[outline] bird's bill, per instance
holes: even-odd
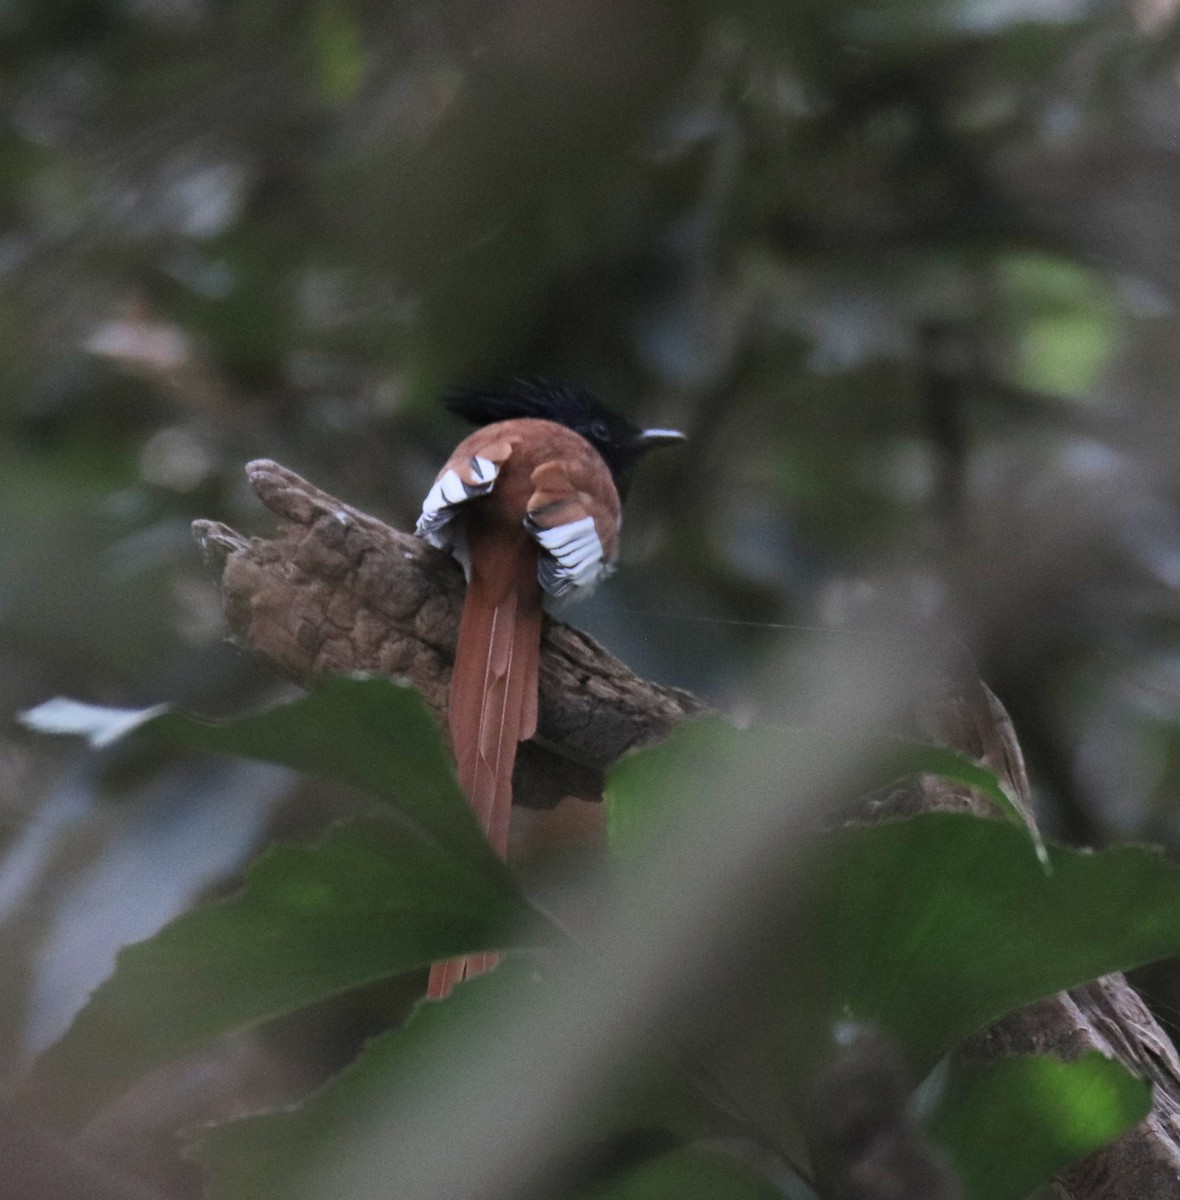
[[[685,434],[679,430],[654,428],[643,430],[636,439],[636,446],[645,451],[659,447],[676,444],[687,440]]]

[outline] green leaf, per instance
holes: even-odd
[[[830,1016],[874,1023],[898,1040],[923,1073],[967,1035],[1023,1004],[1108,973],[1180,953],[1180,875],[1151,850],[1124,847],[1099,854],[1041,847],[1044,866],[1030,853],[1029,831],[992,773],[951,750],[885,742],[877,761],[861,780],[869,787],[914,771],[938,773],[978,789],[999,805],[1010,823],[938,812],[872,826],[851,826],[819,837],[815,978],[824,980]],[[607,784],[608,830],[614,849],[625,856],[657,850],[672,825],[692,810],[697,795],[723,799],[745,760],[787,764],[817,749],[830,756],[830,735],[799,729],[737,731],[714,718],[679,726],[662,744],[629,756],[612,771]],[[783,770],[783,792],[792,785],[788,767]]]
[[[1180,875],[1154,850],[1124,846],[1098,854],[1050,847],[1048,875],[1027,852],[1027,837],[1012,826],[963,814],[933,813],[874,826],[849,828],[827,836],[827,867],[820,898],[821,926],[817,938],[832,1013],[879,1025],[905,1047],[918,1069],[927,1070],[959,1040],[1016,1007],[1102,975],[1180,953]]]
[[[1011,1058],[984,1065],[956,1066],[927,1123],[929,1135],[950,1154],[968,1200],[1021,1200],[1067,1165],[1109,1143],[1146,1116],[1151,1109],[1151,1086],[1098,1053],[1091,1053],[1069,1063],[1052,1057]]]
[[[423,837],[465,854],[487,871],[502,876],[506,871],[488,844],[458,784],[438,726],[418,691],[409,685],[383,677],[335,676],[318,681],[308,694],[292,702],[229,720],[205,721],[157,706],[142,710],[109,709],[58,698],[23,714],[23,724],[43,732],[84,735],[97,747],[134,733],[174,746],[267,761],[357,786],[389,802],[401,817]]]
[[[437,1096],[448,1089],[438,1086],[472,1075],[464,1060],[452,1056],[455,1038],[490,1013],[515,1002],[520,990],[545,987],[544,978],[526,963],[507,959],[496,971],[460,985],[445,1002],[421,1002],[402,1027],[375,1036],[353,1062],[296,1109],[278,1110],[221,1125],[208,1132],[190,1153],[207,1169],[206,1200],[296,1200],[332,1194],[324,1189],[335,1159],[354,1138],[361,1143],[379,1130],[413,1126],[428,1111],[431,1122],[445,1124],[448,1114],[438,1109]],[[396,1180],[399,1164],[397,1139],[389,1139],[388,1181]]]
[[[724,787],[743,761],[762,760],[789,763],[791,755],[819,751],[829,752],[839,738],[820,729],[764,726],[739,730],[721,718],[703,717],[679,725],[663,741],[628,755],[609,772],[605,794],[608,839],[617,851],[626,854],[645,846],[658,845],[688,798],[701,794],[723,794]],[[880,743],[876,760],[862,781],[865,790],[881,787],[907,776],[931,773],[973,789],[992,802],[1003,817],[1026,832],[1039,859],[1047,865],[1046,849],[1034,824],[995,773],[959,751],[936,745],[894,739]]]
[[[207,1171],[207,1200],[300,1200],[342,1193],[333,1164],[348,1164],[351,1145],[380,1144],[388,1147],[382,1154],[382,1179],[372,1194],[399,1194],[404,1172],[412,1170],[395,1137],[386,1137],[383,1130],[412,1129],[428,1112],[431,1125],[444,1129],[458,1118],[441,1105],[440,1097],[477,1093],[488,1085],[464,1049],[487,1037],[485,1021],[502,1015],[504,1009],[548,991],[549,981],[526,961],[509,959],[495,972],[461,985],[444,1003],[421,1003],[403,1026],[371,1039],[357,1059],[297,1109],[280,1110],[221,1125],[206,1133],[191,1153]],[[714,1197],[736,1200],[767,1200],[779,1194],[749,1169],[714,1151],[688,1150],[671,1153],[635,1169],[590,1194],[597,1200],[628,1200],[632,1197]],[[630,1110],[625,1102],[595,1116],[580,1115],[581,1129],[588,1145],[626,1122]]]
[[[739,730],[722,718],[700,717],[680,724],[662,741],[626,755],[609,770],[604,794],[607,836],[613,851],[625,855],[656,850],[669,833],[670,827],[699,796],[717,794],[720,785],[746,756],[782,753],[782,740],[795,735],[795,731],[764,728]]]
[[[1048,852],[1032,817],[1022,806],[996,774],[967,755],[951,748],[934,745],[902,744],[897,749],[897,768],[899,777],[917,774],[934,774],[944,779],[970,787],[992,802],[1001,816],[1026,832],[1031,839],[1038,859],[1044,867],[1049,868]]]
[[[782,1200],[783,1193],[750,1167],[719,1151],[689,1146],[664,1155],[629,1171],[589,1194],[587,1200]]]
[[[384,679],[335,678],[293,703],[216,725],[155,708],[138,714],[56,702],[25,717],[33,726],[79,733],[107,742],[128,732],[189,748],[257,758],[350,781],[385,799],[384,819],[338,828],[317,846],[273,848],[250,868],[241,894],[182,916],[153,938],[121,952],[113,976],[98,989],[63,1039],[39,1060],[36,1076],[71,1120],[86,1116],[144,1070],[181,1055],[211,1037],[235,1031],[377,979],[411,970],[460,952],[509,945],[523,919],[533,916],[506,867],[489,848],[454,778],[437,726],[416,690]]]
[[[528,936],[521,924],[531,914],[508,875],[490,879],[449,850],[425,841],[394,837],[386,824],[368,820],[339,827],[314,847],[272,847],[249,868],[242,892],[227,900],[201,907],[177,919],[151,939],[120,951],[114,974],[98,988],[62,1039],[38,1060],[33,1080],[68,1121],[85,1119],[142,1072],[183,1055],[206,1040],[253,1025],[358,986],[464,952],[513,944]]]

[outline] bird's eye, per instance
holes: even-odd
[[[609,430],[605,422],[601,420],[595,420],[590,426],[590,433],[593,438],[600,441],[607,441],[609,438]]]

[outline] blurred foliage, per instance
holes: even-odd
[[[122,951],[113,975],[92,997],[64,1038],[38,1060],[30,1093],[71,1124],[92,1116],[134,1078],[208,1041],[343,991],[468,951],[556,944],[568,935],[528,908],[480,837],[417,693],[383,680],[336,680],[284,708],[213,727],[163,713],[140,721],[94,709],[105,736],[111,728],[329,770],[343,758],[402,820],[385,827],[371,819],[336,829],[315,847],[271,849],[249,871],[240,895],[184,915],[151,940]],[[907,1073],[920,1079],[971,1034],[1019,1005],[1102,975],[1180,952],[1180,875],[1149,850],[1122,849],[1096,854],[1054,850],[1044,871],[1028,851],[1028,832],[964,814],[931,815],[824,835],[807,908],[819,914],[812,938],[775,966],[769,1009],[780,1022],[800,1020],[800,976],[823,981],[816,1030],[852,1025],[882,1031],[905,1053]],[[406,1129],[428,1111],[431,1123],[460,1122],[438,1099],[440,1072],[468,1085],[454,1047],[465,1031],[488,1037],[487,1013],[521,1008],[521,992],[543,996],[548,982],[536,966],[512,961],[443,1002],[423,1002],[404,1025],[370,1040],[355,1062],[301,1106],[230,1124],[203,1136],[198,1155],[211,1171],[211,1198],[364,1195],[325,1178],[340,1145],[366,1133]],[[930,1128],[958,1167],[968,1200],[1018,1200],[1064,1165],[1134,1125],[1150,1107],[1150,1086],[1095,1055],[1074,1063],[1011,1060],[986,1066],[956,1065],[938,1097]],[[677,1059],[672,1036],[635,1059],[599,1112],[576,1114],[583,1143],[730,1134],[734,1120],[682,1063],[671,1105],[654,1092],[637,1108],[639,1081],[660,1076],[660,1054]],[[725,794],[700,774],[723,743],[716,723],[694,721],[657,748],[632,755],[611,780],[612,823],[634,835],[625,810],[651,807],[653,794],[688,817],[701,797]],[[753,1054],[791,1092],[820,1048],[792,1054],[772,1024],[754,1036]],[[793,761],[816,752],[807,735],[785,739],[763,730],[760,751],[790,790]],[[393,1138],[384,1154],[379,1194],[406,1189],[404,1153]],[[678,1194],[651,1163],[638,1169],[654,1196]],[[675,840],[671,821],[645,827],[647,843]],[[688,1131],[683,1127],[685,1091],[696,1094]],[[762,1147],[773,1154],[786,1137]]]
[[[1142,1119],[1151,1109],[1150,1086],[1098,1054],[1092,1052],[1070,1063],[1052,1057],[1014,1058],[990,1064],[958,1067],[928,1121],[932,1138],[949,1150],[967,1196],[1026,1197],[1053,1173]],[[1005,1152],[1018,1146],[1018,1153]]]
[[[220,725],[205,724],[177,714],[93,709],[86,716],[99,740],[135,728],[163,742],[281,762],[359,782],[393,806],[400,820],[384,826],[372,819],[336,827],[314,846],[272,848],[253,864],[238,895],[181,917],[151,942],[122,950],[113,976],[95,992],[69,1034],[41,1059],[40,1073],[70,1116],[91,1113],[132,1078],[218,1034],[246,1028],[376,979],[427,966],[450,944],[446,957],[481,943],[495,946],[505,927],[522,923],[529,911],[505,865],[493,854],[457,784],[439,733],[417,690],[383,680],[334,679],[290,705]],[[109,1049],[126,1047],[113,1063]]]
[[[955,628],[1012,712],[1035,779],[1043,826],[1069,842],[1180,841],[1180,667],[1176,281],[1180,278],[1180,25],[1168,0],[294,0],[10,0],[0,6],[0,514],[0,702],[10,714],[62,691],[107,706],[175,702],[223,712],[274,693],[274,683],[224,644],[218,595],[187,534],[195,516],[259,528],[240,465],[258,454],[280,459],[349,501],[406,525],[458,431],[435,403],[441,387],[535,372],[580,381],[635,417],[688,430],[690,443],[637,478],[618,577],[572,616],[638,669],[745,711],[766,704],[765,665],[796,640],[795,624],[863,633],[931,619]],[[267,836],[314,842],[332,819],[367,809],[350,787],[134,741],[66,758],[10,727],[0,734],[0,1076],[11,1077],[57,1034],[125,942],[145,937],[199,899],[224,892]],[[173,1164],[172,1131],[186,1122],[306,1090],[407,1006],[396,987],[243,1040],[233,1061],[261,1067],[190,1069],[164,1102],[139,1109],[136,1172],[192,1195],[196,1173]],[[1162,966],[1149,979],[1160,1014],[1180,1011],[1180,975]]]
[[[618,856],[643,855],[666,838],[668,827],[686,818],[683,797],[686,793],[722,794],[743,761],[788,761],[791,754],[804,758],[814,754],[820,746],[839,747],[840,733],[820,727],[800,728],[762,727],[739,729],[720,717],[698,717],[680,724],[656,746],[623,758],[612,770],[604,795],[606,833],[613,852]],[[877,746],[873,769],[862,773],[861,792],[879,791],[908,777],[929,774],[971,788],[987,799],[1004,818],[1025,831],[1039,860],[1049,871],[1048,855],[1038,831],[997,776],[961,752],[943,746],[890,739]]]

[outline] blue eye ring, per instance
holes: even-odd
[[[606,423],[601,420],[595,420],[590,425],[589,430],[591,437],[596,440],[604,442],[608,441],[610,436],[610,432]]]

